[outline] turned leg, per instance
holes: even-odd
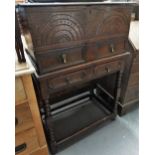
[[[21,59],[20,51],[17,41],[15,41],[15,47],[17,55],[18,61],[20,64],[22,61],[22,57]]]
[[[91,86],[90,91],[90,99],[92,99],[94,95],[94,88],[95,87]]]
[[[51,116],[50,112],[50,108],[49,99],[45,99],[44,102],[45,116],[46,118]]]
[[[20,51],[22,58],[22,62],[26,62],[25,55],[24,54],[24,50],[21,38],[21,36],[19,36],[19,43]]]
[[[54,133],[52,120],[52,118],[53,120],[52,115],[50,111],[50,108],[49,99],[45,99],[44,101],[45,117],[46,134],[47,140],[48,138],[48,143],[50,147],[50,152],[51,150],[52,155],[56,153],[57,151],[55,138]]]
[[[25,58],[23,44],[21,39],[21,35],[18,19],[16,11],[15,14],[15,38],[16,42],[17,46],[16,44],[16,49],[18,50],[17,54],[18,54],[19,57],[19,55],[18,52],[20,53],[20,61],[22,62],[26,62],[26,59]],[[18,49],[17,48],[18,45]]]
[[[114,114],[117,115],[117,111],[118,103],[120,95],[121,87],[121,83],[123,72],[122,70],[118,72],[116,83],[115,87],[115,91],[114,102]]]

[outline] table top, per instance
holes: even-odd
[[[133,21],[130,23],[129,38],[129,39],[131,43],[135,49],[135,50],[139,50],[139,21]]]
[[[34,3],[20,3],[17,5],[24,6],[63,6],[67,5],[65,6],[74,5],[103,5],[101,4],[106,5],[110,5],[108,4],[113,5],[117,5],[124,4],[122,5],[128,4],[126,5],[131,4],[137,4],[137,0],[128,0],[130,1],[122,0],[118,0],[112,1],[114,0],[109,0],[97,1],[97,0],[93,2],[51,2],[47,3],[49,2],[43,3],[36,2]]]
[[[31,74],[35,72],[35,70],[29,58],[25,52],[26,63],[20,63],[19,64],[18,59],[15,51],[15,75],[16,77],[19,76],[27,74]]]

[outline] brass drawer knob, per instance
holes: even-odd
[[[105,70],[109,73],[110,72],[110,68],[109,67],[105,67]]]
[[[112,44],[111,43],[110,48],[111,52],[114,53],[115,51],[114,45]]]
[[[61,57],[63,63],[66,64],[67,62],[67,55],[66,54],[62,54]]]

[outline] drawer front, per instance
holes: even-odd
[[[54,91],[55,89],[59,89],[65,87],[67,87],[71,85],[77,84],[77,83],[86,81],[92,78],[93,74],[92,72],[94,72],[90,69],[84,69],[86,70],[82,70],[78,71],[65,75],[65,77],[63,76],[59,78],[55,78],[50,80],[48,80],[48,85],[50,89]]]
[[[79,64],[85,62],[85,54],[84,47],[73,47],[75,48],[68,49],[64,49],[54,50],[47,53],[45,53],[37,54],[38,65],[40,73],[44,73],[67,67]]]
[[[133,85],[135,86],[128,87],[125,98],[125,103],[130,101],[133,100],[140,98],[139,97],[139,85]]]
[[[123,62],[121,61],[114,61],[116,62],[106,63],[108,64],[99,65],[95,67],[95,73],[96,77],[98,77],[102,76],[106,74],[109,74],[115,72],[119,70],[123,67]]]
[[[127,40],[121,39],[119,41],[119,38],[116,42],[116,40],[110,40],[107,42],[98,41],[96,44],[97,48],[97,50],[96,54],[97,58],[101,58],[117,55],[122,53],[126,51],[127,51]]]
[[[48,82],[48,86],[51,91],[55,91],[63,88],[71,86],[75,84],[82,83],[87,81],[94,80],[96,78],[98,78],[106,74],[112,73],[117,71],[121,69],[123,66],[123,62],[121,61],[115,61],[110,63],[97,65],[96,67],[94,66],[90,67],[86,69],[81,69],[83,70],[73,72],[68,74],[62,73],[61,74],[61,75],[65,75],[57,78],[49,79]]]
[[[25,92],[23,84],[22,79],[21,77],[17,77],[15,80],[15,100],[16,104],[17,104],[23,101],[24,100],[26,100],[26,92]]]
[[[16,154],[23,155],[29,155],[30,153],[31,152],[38,148],[39,146],[39,145],[36,132],[34,128],[31,129],[23,132],[22,132],[18,134],[16,134],[15,140]]]
[[[23,103],[25,104],[22,104],[18,106],[16,106],[15,113],[15,121],[16,125],[15,132],[18,133],[22,131],[24,131],[33,127],[34,125],[30,109],[28,103]]]

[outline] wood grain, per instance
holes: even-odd
[[[31,34],[34,49],[32,54],[32,49],[27,49],[30,57],[35,65],[37,72],[34,76],[34,80],[36,84],[39,103],[42,102],[45,129],[50,150],[55,154],[63,144],[68,143],[75,138],[76,139],[85,133],[97,126],[101,123],[111,119],[115,119],[117,112],[117,105],[119,100],[122,87],[122,77],[127,65],[129,71],[131,64],[132,51],[129,44],[128,37],[131,14],[135,5],[129,4],[112,4],[105,5],[102,3],[99,5],[74,5],[74,2],[72,5],[68,5],[40,4],[34,4],[18,5],[17,8],[23,36],[27,36],[27,34]],[[79,117],[74,117],[74,109],[76,112],[78,108],[74,104],[80,104],[85,103],[82,97],[73,101],[62,104],[62,100],[77,94],[78,95],[82,92],[74,90],[89,91],[90,105],[93,101],[96,105],[97,101],[102,104],[102,108],[106,109],[107,115],[91,123],[91,117],[86,112],[89,108],[85,110],[82,108],[83,112],[79,112]],[[30,107],[36,128],[40,129],[39,111],[35,103],[37,102],[34,93],[31,79],[27,76],[23,77],[25,90],[30,101]],[[110,81],[109,84],[114,83],[113,97],[112,100],[103,101],[103,98],[99,94],[95,95],[95,90],[99,89],[104,94],[108,95],[107,91],[96,86],[103,80],[103,78],[115,73],[116,77],[114,81]],[[36,131],[39,136],[39,143],[43,145],[44,141],[41,137],[42,133],[42,130]],[[123,83],[124,87],[126,87],[128,83]],[[68,126],[68,122],[73,125],[70,127]],[[61,132],[64,132],[64,136],[61,137]],[[93,116],[99,114],[96,111]],[[86,122],[81,118],[87,118]],[[60,103],[54,102],[59,99]],[[58,129],[55,128],[57,123],[58,125]],[[60,118],[63,122],[58,122]],[[56,139],[60,135],[60,140]],[[57,119],[54,113],[57,113]],[[64,110],[64,114],[60,113]],[[55,116],[55,125],[54,122],[54,118]],[[59,129],[60,132],[56,133]],[[86,123],[88,120],[89,124]],[[63,125],[66,121],[67,123]]]
[[[44,131],[42,125],[42,121],[40,117],[40,113],[38,107],[36,98],[33,85],[31,77],[31,75],[26,75],[22,77],[24,83],[24,87],[26,91],[27,96],[29,100],[29,105],[33,119],[35,128],[38,130],[36,130],[38,138],[38,139],[40,146],[43,146],[46,142],[44,134]]]
[[[49,153],[47,149],[47,146],[46,145],[38,149],[33,152],[32,151],[30,155],[48,155]]]
[[[21,77],[17,77],[15,80],[15,84],[16,82],[15,87],[15,100],[16,104],[18,104],[24,100],[26,100],[27,97],[24,89],[23,83]]]
[[[23,152],[19,153],[19,155],[29,155],[30,152],[38,148],[39,146],[38,140],[37,136],[36,131],[33,127],[32,129],[30,129],[26,131],[24,131],[20,133],[16,134],[15,145],[16,147],[24,143],[25,143],[27,147],[26,148]]]
[[[42,121],[40,117],[40,112],[39,112],[36,98],[35,94],[31,77],[31,74],[25,74],[18,77],[16,77],[16,92],[17,100],[15,109],[16,125],[15,131],[16,141],[16,146],[20,146],[22,144],[26,144],[26,146],[25,150],[21,151],[22,152],[18,154],[21,155],[30,155],[30,154],[32,151],[34,155],[36,150],[41,155],[47,155],[48,153],[47,145],[46,142],[43,128],[42,123]]]
[[[31,112],[29,107],[28,103],[23,103],[25,104],[22,104],[18,106],[16,106],[15,113],[16,118],[18,121],[18,122],[15,129],[16,134],[22,131],[24,131],[33,127],[34,127],[34,125]]]

